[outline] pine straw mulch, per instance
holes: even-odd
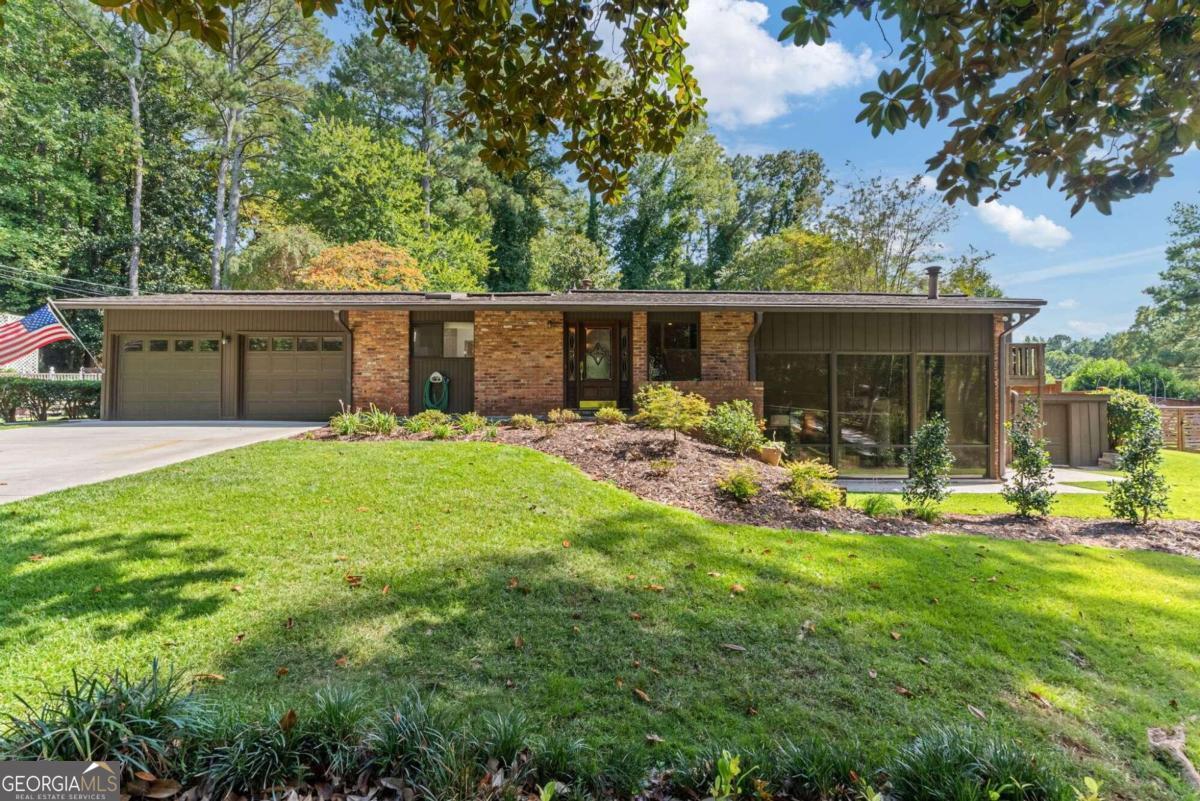
[[[833,530],[871,534],[921,536],[932,532],[981,535],[1001,539],[1054,542],[1164,552],[1200,558],[1200,521],[1155,521],[1143,528],[1115,520],[1054,517],[1029,521],[1012,515],[947,515],[935,525],[906,517],[872,518],[850,507],[823,511],[797,507],[784,492],[789,474],[782,467],[772,467],[756,459],[738,457],[725,450],[690,437],[680,436],[675,442],[670,432],[648,430],[629,425],[606,425],[589,422],[524,430],[501,425],[495,441],[527,447],[565,459],[594,479],[608,481],[643,498],[692,511],[714,521],[821,532]],[[762,489],[759,495],[744,505],[727,498],[717,488],[717,482],[737,466],[748,466],[757,472]],[[301,436],[312,439],[337,439],[327,428]],[[400,430],[392,439],[429,440],[429,434],[410,435]],[[481,439],[479,433],[458,439]],[[380,437],[360,437],[356,439],[384,439]]]

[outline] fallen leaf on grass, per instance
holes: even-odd
[[[873,669],[868,669],[867,673],[870,679],[876,679],[878,675],[877,671]]]
[[[727,650],[739,652],[745,652],[746,648],[740,645],[732,643],[721,643],[720,647]]]
[[[142,770],[134,772],[134,776],[139,779],[146,782],[152,782],[157,780],[157,778],[154,774],[147,771]]]
[[[653,733],[646,733],[645,738],[646,742],[652,745],[659,744],[665,742],[664,738],[657,734]]]
[[[917,657],[917,661],[923,665],[928,666],[930,665],[930,661],[926,658],[922,656]]]
[[[643,619],[643,616],[639,613],[635,611],[629,614],[630,619],[635,621],[639,621]]]
[[[1029,693],[1030,697],[1040,706],[1045,709],[1052,709],[1053,705],[1043,696],[1037,692],[1030,690]]]
[[[633,693],[638,699],[645,703],[651,703],[651,700],[649,696],[646,692],[639,688],[634,688]]]
[[[913,693],[909,690],[901,685],[897,685],[893,688],[895,692],[903,697],[909,698],[913,697]]]
[[[738,583],[730,584],[729,591],[732,594],[741,594],[746,591],[743,585]]]
[[[230,588],[232,592],[237,593],[243,593],[243,586],[239,584],[235,584]]]
[[[758,715],[758,710],[752,706],[748,706],[746,713],[748,717],[754,717]]]
[[[519,651],[525,647],[525,642],[522,636],[516,635],[513,639],[513,647]]]
[[[280,666],[282,667],[277,668],[276,673],[277,678],[281,678],[288,675],[289,671],[287,667]]]
[[[292,617],[288,617],[284,623],[285,630],[289,630],[293,629],[295,625],[295,621]]]
[[[281,716],[278,722],[280,729],[286,732],[292,730],[298,721],[298,715],[294,709],[289,709]]]
[[[711,577],[720,577],[721,573],[717,571],[708,571],[707,575]]]
[[[390,593],[390,584],[385,584],[383,588],[382,589],[381,594],[386,595]]]
[[[901,639],[901,634],[897,631],[894,630],[890,632],[890,636],[892,639],[897,641]]]
[[[244,640],[246,636],[245,632],[240,632],[235,635],[233,639],[234,643],[240,643]]]
[[[226,679],[223,675],[215,673],[199,673],[194,676],[194,680],[201,681],[221,682]]]
[[[97,585],[92,588],[92,592],[95,593],[99,593],[103,590],[102,589],[100,585]]]
[[[362,575],[346,574],[344,578],[349,587],[353,588],[362,586],[364,578]]]
[[[624,684],[624,681],[622,677],[619,676],[615,678],[615,684],[618,689],[623,688]]]
[[[45,556],[39,553],[35,553],[28,557],[28,561],[33,562],[39,562],[44,560]]]
[[[572,543],[568,540],[563,539],[562,543],[562,547],[565,548],[570,548]]]
[[[153,782],[140,794],[144,797],[154,799],[164,799],[169,798],[175,795],[182,789],[180,784],[176,781],[168,779],[161,779]]]
[[[345,555],[337,555],[333,558],[335,562],[343,562],[347,561],[349,557]]]
[[[652,583],[645,585],[644,589],[654,592],[662,592],[666,588],[662,585]]]
[[[365,512],[369,511],[369,508],[365,506],[360,506],[356,507],[356,512]]]
[[[867,587],[872,590],[881,590],[881,585],[877,582],[870,582]]]
[[[971,704],[967,704],[968,711],[981,720],[986,721],[986,714],[980,709]]]

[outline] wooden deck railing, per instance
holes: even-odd
[[[1033,342],[1010,345],[1008,376],[1010,383],[1019,384],[1041,383],[1044,379],[1044,343]]]

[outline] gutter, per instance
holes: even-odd
[[[749,341],[748,356],[749,360],[748,371],[749,380],[753,382],[757,380],[756,369],[756,341],[757,335],[764,321],[764,311],[754,311],[755,321],[749,336]]]

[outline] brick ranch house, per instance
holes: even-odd
[[[1045,305],[1039,300],[938,295],[936,289],[924,294],[576,290],[562,293],[472,293],[225,291],[60,300],[60,308],[100,308],[104,314],[102,416],[107,419],[324,419],[344,403],[362,408],[372,404],[405,415],[421,411],[430,400],[452,412],[476,411],[485,415],[544,414],[552,408],[630,407],[640,385],[663,380],[715,402],[747,398],[766,420],[770,434],[792,443],[791,452],[829,459],[846,475],[898,474],[910,433],[932,412],[947,416],[960,473],[999,476],[1013,331]],[[447,381],[430,384],[434,372]]]

